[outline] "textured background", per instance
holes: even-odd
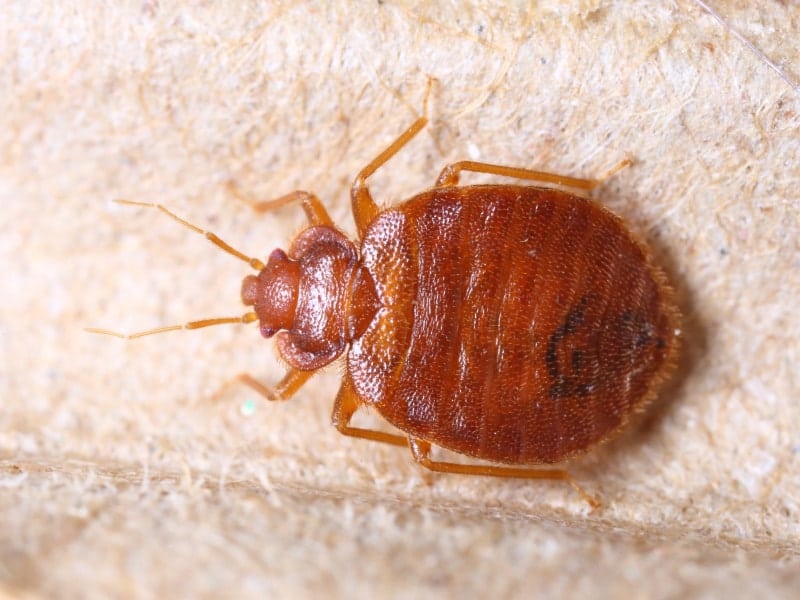
[[[71,596],[199,595],[373,597],[418,593],[493,597],[592,593],[608,597],[789,595],[800,586],[800,342],[800,221],[800,4],[790,0],[757,10],[742,2],[715,2],[722,23],[692,1],[538,3],[535,9],[498,9],[494,3],[339,3],[335,9],[296,3],[18,2],[0,6],[0,371],[0,592]],[[275,382],[284,370],[253,326],[178,332],[130,342],[83,333],[89,324],[130,331],[197,318],[240,313],[239,286],[246,267],[156,212],[110,204],[115,197],[162,202],[254,256],[284,245],[304,222],[298,209],[256,217],[223,188],[231,177],[255,197],[268,198],[300,187],[316,191],[346,232],[354,232],[346,194],[353,174],[416,117],[429,74],[437,79],[430,103],[431,125],[372,182],[375,196],[388,205],[431,184],[443,164],[466,157],[584,176],[599,174],[627,153],[637,162],[595,193],[648,241],[674,281],[684,318],[685,349],[677,375],[639,429],[571,467],[577,478],[607,503],[594,514],[566,485],[439,476],[421,473],[404,450],[341,437],[327,424],[338,377],[336,367],[313,379],[291,402],[243,410],[256,395],[225,382],[242,370]],[[730,29],[752,41],[750,49]]]

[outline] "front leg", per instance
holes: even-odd
[[[299,389],[317,371],[303,371],[296,369],[290,369],[276,386],[268,386],[262,383],[247,373],[241,373],[234,378],[226,382],[213,396],[214,399],[221,397],[228,389],[231,386],[235,384],[243,384],[256,392],[269,401],[284,401],[290,399]]]
[[[291,204],[297,203],[301,204],[311,226],[323,225],[332,226],[333,222],[320,200],[314,194],[300,190],[294,191],[277,198],[265,201],[255,200],[245,195],[232,180],[227,183],[228,189],[237,199],[250,206],[252,210],[260,214],[278,209]]]

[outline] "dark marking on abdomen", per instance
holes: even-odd
[[[551,382],[549,392],[550,398],[557,399],[579,396],[586,397],[593,391],[594,385],[591,369],[586,368],[592,357],[590,348],[580,348],[571,343],[567,345],[571,350],[566,361],[559,361],[559,354],[564,352],[563,343],[568,338],[574,338],[581,328],[585,320],[585,315],[588,304],[594,299],[592,293],[584,296],[570,309],[565,318],[564,323],[553,332],[549,339],[545,358],[548,372]]]

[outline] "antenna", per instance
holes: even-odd
[[[133,339],[166,332],[185,329],[189,330],[225,324],[246,324],[259,320],[256,312],[248,312],[241,316],[235,317],[229,317],[211,318],[187,322],[183,324],[160,327],[128,334],[102,328],[83,328],[87,332],[127,339]],[[162,204],[142,202],[121,199],[117,199],[113,202],[126,205],[157,209],[177,222],[193,231],[202,235],[216,246],[229,254],[246,262],[254,269],[258,271],[264,269],[264,264],[259,260],[248,256],[231,246],[212,232],[203,229],[178,216]]]
[[[251,267],[257,271],[262,270],[265,265],[259,260],[255,258],[249,257],[222,240],[214,233],[203,229],[178,216],[163,205],[155,203],[141,202],[122,199],[117,199],[113,201],[120,204],[157,209],[182,225],[202,235],[215,245],[224,251],[248,263]]]

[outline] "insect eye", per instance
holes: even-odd
[[[288,257],[284,251],[279,248],[277,248],[271,252],[269,256],[269,261],[278,261],[282,262],[288,259]]]
[[[261,333],[264,338],[269,338],[273,336],[277,331],[277,330],[278,329],[267,326],[262,326],[260,329]]]

